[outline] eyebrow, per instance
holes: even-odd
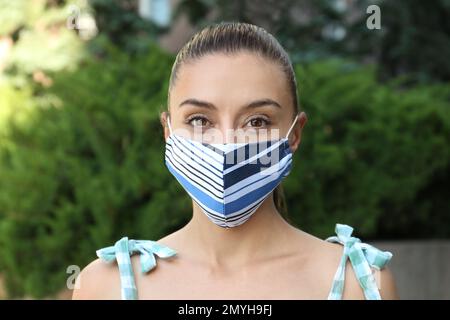
[[[215,108],[214,104],[208,102],[195,99],[191,99],[193,98],[185,100],[178,106],[180,107],[184,105],[188,104],[200,107],[211,109],[216,109],[216,106]]]
[[[251,109],[266,106],[273,106],[281,109],[282,108],[280,104],[274,100],[268,98],[264,98],[264,99],[255,100],[244,107],[244,108],[249,109]],[[209,102],[203,101],[196,99],[191,99],[193,98],[185,100],[178,106],[180,107],[184,105],[189,104],[200,107],[211,109],[217,109],[217,107],[213,104]]]

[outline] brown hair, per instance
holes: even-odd
[[[298,102],[297,85],[295,75],[291,61],[287,53],[275,38],[275,37],[262,28],[251,24],[238,22],[221,22],[221,23],[208,26],[195,34],[183,47],[178,53],[172,68],[169,85],[168,96],[168,107],[170,102],[170,92],[177,78],[178,72],[183,63],[198,59],[208,54],[219,52],[221,53],[232,54],[246,50],[259,55],[269,60],[278,64],[284,72],[292,99],[292,104],[294,112],[294,118],[298,110]],[[283,190],[281,184],[274,190],[274,202],[278,211],[287,219],[287,208]]]

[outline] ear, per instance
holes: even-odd
[[[169,120],[168,117],[168,113],[167,111],[163,111],[160,115],[160,122],[163,128],[163,133],[165,141],[166,140],[170,134],[170,132],[168,128],[167,121]]]
[[[305,125],[307,121],[307,115],[303,112],[301,112],[298,117],[296,122],[297,122],[292,130],[292,132],[289,144],[293,154],[296,150],[297,150],[301,142],[302,132]]]

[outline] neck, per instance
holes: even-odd
[[[215,270],[229,270],[242,267],[256,261],[260,261],[268,258],[275,253],[282,255],[286,249],[280,243],[289,243],[289,238],[295,228],[289,225],[278,212],[274,204],[272,196],[269,196],[262,204],[254,214],[244,224],[231,228],[223,228],[216,225],[205,215],[195,202],[193,202],[193,216],[191,220],[183,229],[185,229],[185,239],[194,250],[190,250],[191,254],[195,254],[195,259],[200,261],[208,266],[208,268]]]

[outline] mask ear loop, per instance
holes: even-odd
[[[290,128],[287,133],[285,138],[288,139],[290,133],[294,127],[296,123],[298,118],[298,114],[297,114]]]
[[[171,128],[169,116],[167,116],[167,123],[169,130],[170,134],[172,135],[173,131],[172,133],[172,128]]]

